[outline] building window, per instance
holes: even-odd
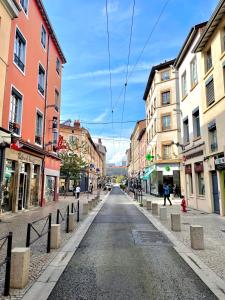
[[[28,10],[28,0],[20,0],[20,3],[25,13],[27,14]]]
[[[53,145],[56,146],[57,146],[58,142],[58,132],[53,132]]]
[[[169,115],[165,115],[163,116],[162,117],[162,130],[169,130],[171,127],[171,116]]]
[[[171,145],[163,145],[163,159],[170,159],[171,157]]]
[[[197,138],[201,136],[200,128],[200,124],[199,109],[195,109],[197,110],[193,112],[193,128],[194,138]]]
[[[18,135],[20,135],[21,131],[21,124],[22,106],[22,95],[17,91],[13,88],[12,91],[11,95],[10,108],[9,126],[9,130],[14,133]]]
[[[56,89],[55,91],[55,109],[58,113],[59,109],[59,93]]]
[[[189,143],[189,125],[188,118],[186,118],[183,122],[183,133],[184,143]]]
[[[36,119],[36,126],[35,141],[36,144],[41,145],[42,143],[42,136],[43,120],[43,115],[39,112],[37,112]]]
[[[24,72],[25,68],[25,56],[26,46],[26,42],[23,36],[19,30],[17,28],[16,32],[15,43],[14,56],[14,60],[15,64],[19,67],[20,70]]]
[[[215,101],[214,86],[214,81],[212,77],[206,84],[206,92],[207,106],[209,106]]]
[[[205,54],[205,67],[207,73],[212,67],[212,60],[211,47]]]
[[[161,79],[162,81],[166,81],[170,79],[170,71],[168,70],[161,72]]]
[[[45,83],[45,71],[43,67],[39,64],[39,68],[38,81],[38,89],[41,94],[44,95]]]
[[[42,24],[41,33],[41,42],[42,46],[46,49],[47,34],[45,29],[43,25]]]
[[[222,33],[222,52],[224,52],[225,50],[225,28],[224,26]]]
[[[187,94],[187,84],[186,75],[186,71],[185,71],[182,76],[181,78],[182,92],[182,98],[184,98]]]
[[[195,168],[195,172],[197,176],[197,180],[198,192],[199,195],[205,195],[205,185],[204,180],[205,182],[204,175],[204,171],[203,164],[202,162],[200,163],[195,163],[194,168]]]
[[[223,64],[223,73],[224,87],[224,91],[225,89],[225,61]]]
[[[190,66],[191,80],[191,87],[192,87],[196,85],[198,81],[197,70],[197,61],[196,56],[191,62]]]
[[[162,105],[165,106],[169,104],[170,104],[170,91],[166,91],[168,92],[163,92],[162,95]]]
[[[56,70],[58,74],[60,74],[60,70],[61,66],[60,61],[57,57],[56,62]]]
[[[216,123],[217,122],[213,121],[212,122],[208,124],[209,137],[210,149],[211,152],[214,152],[218,150],[217,136],[217,132]]]

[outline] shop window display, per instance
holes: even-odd
[[[45,191],[45,197],[47,202],[54,201],[55,189],[55,177],[50,176],[46,176]]]
[[[14,188],[14,180],[15,174],[14,176],[15,170],[15,162],[10,160],[6,160],[5,173],[5,175],[3,183],[3,200],[1,204],[1,208],[3,212],[12,210],[12,203]]]

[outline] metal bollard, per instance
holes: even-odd
[[[50,253],[51,249],[51,221],[52,215],[50,212],[49,217],[48,230],[47,245],[47,253]]]

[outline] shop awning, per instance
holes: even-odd
[[[151,174],[155,169],[155,166],[151,166],[153,167],[146,168],[145,173],[142,179],[144,180],[148,180]]]

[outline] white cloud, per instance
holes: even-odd
[[[109,74],[109,70],[107,69],[101,69],[93,71],[83,73],[65,76],[64,75],[64,80],[68,81],[72,80],[76,80],[86,78],[97,77],[101,77],[105,76]],[[152,63],[144,62],[139,64],[135,67],[135,70],[136,72],[149,70],[149,72],[152,65],[153,65]],[[123,66],[119,66],[113,69],[111,69],[111,73],[112,75],[121,74],[126,72],[126,65],[121,65]],[[132,64],[129,68],[129,72],[133,69],[133,65]]]
[[[103,145],[106,147],[107,151],[107,162],[110,163],[114,163],[117,165],[121,165],[122,161],[125,156],[125,153],[127,149],[128,149],[130,144],[130,140],[125,138],[120,138],[122,139],[117,138],[113,140],[113,138],[109,136],[102,136],[96,137],[98,136],[93,136],[93,139],[97,141],[98,138],[101,138],[102,140]]]
[[[108,1],[108,7],[107,5],[108,14],[111,14],[117,12],[119,7],[119,1],[114,1],[110,0],[112,1]],[[106,8],[104,5],[104,8],[102,9],[102,13],[105,17],[106,13]]]
[[[100,122],[104,121],[104,120],[108,113],[108,110],[105,110],[104,112],[99,115],[99,116],[94,119],[93,118],[93,122],[97,122],[95,123]]]

